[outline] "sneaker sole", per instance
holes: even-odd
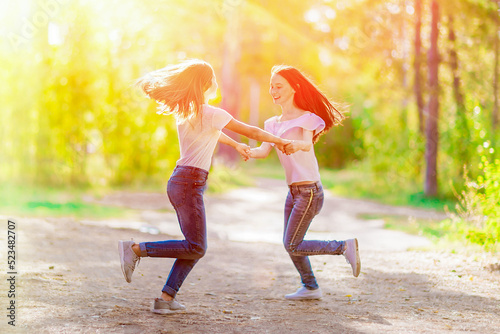
[[[358,241],[356,237],[354,240],[355,241],[356,257],[356,268],[355,272],[353,272],[354,277],[358,277],[360,273],[361,265],[359,254],[358,243]]]
[[[119,249],[119,253],[121,265],[121,269],[125,279],[128,283],[131,283],[131,280],[128,280],[126,274],[125,275],[124,262],[124,243],[123,241],[119,241],[118,247]]]
[[[318,300],[322,298],[322,296],[318,297],[286,297],[285,295],[285,299],[290,300]]]
[[[162,309],[151,309],[151,312],[157,314],[163,315],[168,314],[177,313],[185,310],[180,310]]]

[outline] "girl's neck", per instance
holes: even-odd
[[[281,120],[285,120],[297,118],[305,113],[305,111],[301,109],[296,106],[292,103],[284,105],[281,106],[282,110]]]

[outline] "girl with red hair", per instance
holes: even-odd
[[[282,114],[268,119],[265,123],[264,129],[275,135],[293,141],[284,148],[283,152],[277,150],[278,156],[284,169],[289,190],[285,206],[284,245],[301,277],[302,285],[295,293],[287,294],[285,298],[298,300],[322,298],[322,294],[312,270],[308,255],[344,255],[347,261],[351,266],[354,277],[359,276],[361,265],[359,255],[357,238],[343,241],[304,240],[305,235],[315,215],[319,213],[323,204],[324,196],[320,178],[319,169],[313,146],[318,140],[320,136],[324,134],[333,126],[339,125],[345,117],[323,93],[319,90],[317,86],[297,69],[290,66],[281,65],[273,67],[269,91],[275,104],[281,105]],[[274,144],[264,142],[260,147],[251,149],[250,158],[267,158]]]

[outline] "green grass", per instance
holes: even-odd
[[[232,166],[228,166],[221,164],[214,164],[210,171],[207,183],[208,187],[207,194],[214,194],[223,193],[235,188],[242,187],[246,187],[254,185],[253,178],[249,175],[247,171],[246,166],[238,165]]]
[[[86,189],[64,188],[41,188],[43,187],[4,185],[0,191],[0,213],[5,214],[40,216],[110,217],[122,217],[131,212],[130,210],[90,203],[84,200],[85,196],[91,195],[96,198],[100,198],[106,194],[115,191],[145,191],[164,192],[168,180],[167,176],[164,181],[159,181],[109,188],[92,188]],[[322,180],[324,187],[337,195],[350,198],[360,198],[372,200],[386,204],[411,206],[442,211],[445,205],[452,209],[456,206],[454,201],[447,199],[428,199],[419,192],[418,185],[408,184],[381,179],[355,168],[340,170],[320,169]],[[285,180],[284,172],[276,156],[267,159],[242,162],[234,166],[229,166],[215,163],[210,172],[207,194],[223,193],[235,188],[243,186],[253,186],[255,177],[264,177]]]
[[[446,205],[451,210],[455,209],[456,200],[451,198],[442,197],[434,198],[429,198],[425,197],[422,191],[423,185],[411,183],[410,181],[398,179],[397,177],[385,176],[378,176],[360,169],[354,168],[348,168],[340,170],[336,170],[321,168],[320,173],[323,186],[334,194],[342,197],[373,200],[385,204],[400,206],[409,206],[426,209],[431,209],[442,211]],[[255,177],[266,177],[278,179],[285,179],[283,170],[278,161],[259,161],[251,162],[248,168],[248,175]]]
[[[440,227],[440,221],[429,219],[422,219],[410,218],[402,216],[394,215],[366,214],[360,214],[359,218],[367,220],[382,219],[384,222],[384,228],[394,230],[401,231],[410,234],[424,236],[432,240],[436,240],[442,237],[444,233]]]
[[[362,171],[355,169],[334,170],[322,169],[321,173],[323,185],[333,193],[339,196],[351,198],[360,198],[372,200],[385,204],[400,206],[409,206],[426,209],[431,209],[443,211],[445,206],[449,208],[454,208],[457,200],[445,197],[429,198],[424,195],[421,189],[424,185],[415,184],[409,181],[405,182],[389,175],[385,176],[378,176]]]
[[[100,205],[87,202],[82,199],[87,191],[76,189],[50,188],[46,188],[24,185],[20,186],[12,185],[4,185],[0,190],[0,212],[5,215],[42,216],[56,216],[54,217],[69,216],[80,218],[84,217],[95,218],[122,217],[130,213],[130,210],[114,207]]]
[[[260,160],[247,161],[248,166],[243,166],[246,170],[247,175],[254,177],[270,178],[274,179],[285,180],[285,173],[279,162],[277,158],[275,159],[269,158],[264,160]]]
[[[56,188],[25,185],[4,184],[0,190],[0,211],[2,215],[22,216],[57,217],[96,218],[125,217],[134,214],[135,210],[125,208],[101,205],[86,201],[85,197],[91,196],[98,199],[112,192],[120,191],[127,192],[165,192],[168,179],[167,176],[164,181],[153,181],[114,187],[72,188]],[[242,167],[229,167],[222,165],[215,165],[210,172],[207,193],[212,194],[222,193],[241,186],[253,186],[253,180]]]
[[[382,219],[384,222],[384,228],[394,230],[401,231],[406,233],[425,237],[433,242],[433,248],[438,249],[445,249],[454,253],[481,253],[485,251],[484,245],[472,243],[465,238],[463,234],[450,230],[447,220],[441,221],[426,219],[417,219],[400,216],[390,215],[366,214],[361,214],[360,218],[369,220],[374,219]],[[485,250],[493,254],[500,252],[500,244],[495,244]]]

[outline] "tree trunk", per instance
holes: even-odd
[[[415,12],[416,16],[415,31],[415,38],[414,45],[415,49],[414,62],[414,89],[416,100],[418,112],[419,126],[419,131],[423,136],[424,132],[424,107],[425,103],[423,97],[422,81],[421,68],[422,59],[421,44],[421,27],[422,5],[422,0],[415,0]]]
[[[456,37],[454,29],[454,20],[453,15],[449,14],[448,17],[448,36],[450,44],[449,54],[451,71],[453,76],[453,90],[456,107],[456,114],[455,127],[457,132],[460,133],[460,139],[457,143],[458,157],[461,162],[466,165],[470,162],[468,151],[470,136],[470,132],[467,121],[466,109],[465,107],[463,94],[461,88],[461,81],[459,73],[459,63],[456,44]],[[462,166],[460,166],[459,173],[460,175],[463,171]]]
[[[406,11],[402,11],[400,18],[401,18],[400,24],[399,43],[401,47],[402,57],[401,67],[402,79],[402,86],[404,93],[402,101],[402,105],[401,122],[403,129],[408,129],[407,124],[407,113],[410,95],[408,92],[408,53],[409,55],[407,44],[406,42],[408,37],[407,37],[406,14],[405,16]],[[402,4],[406,9],[406,4],[407,0],[401,0]]]
[[[439,31],[438,27],[439,19],[439,5],[437,0],[433,0],[431,7],[432,16],[431,27],[431,43],[428,55],[429,73],[429,95],[428,115],[426,123],[426,150],[425,154],[426,164],[426,172],[425,177],[424,192],[426,196],[431,197],[436,196],[438,191],[437,182],[437,160],[439,133],[438,128],[439,106],[439,85],[438,76],[439,60],[438,43]]]

